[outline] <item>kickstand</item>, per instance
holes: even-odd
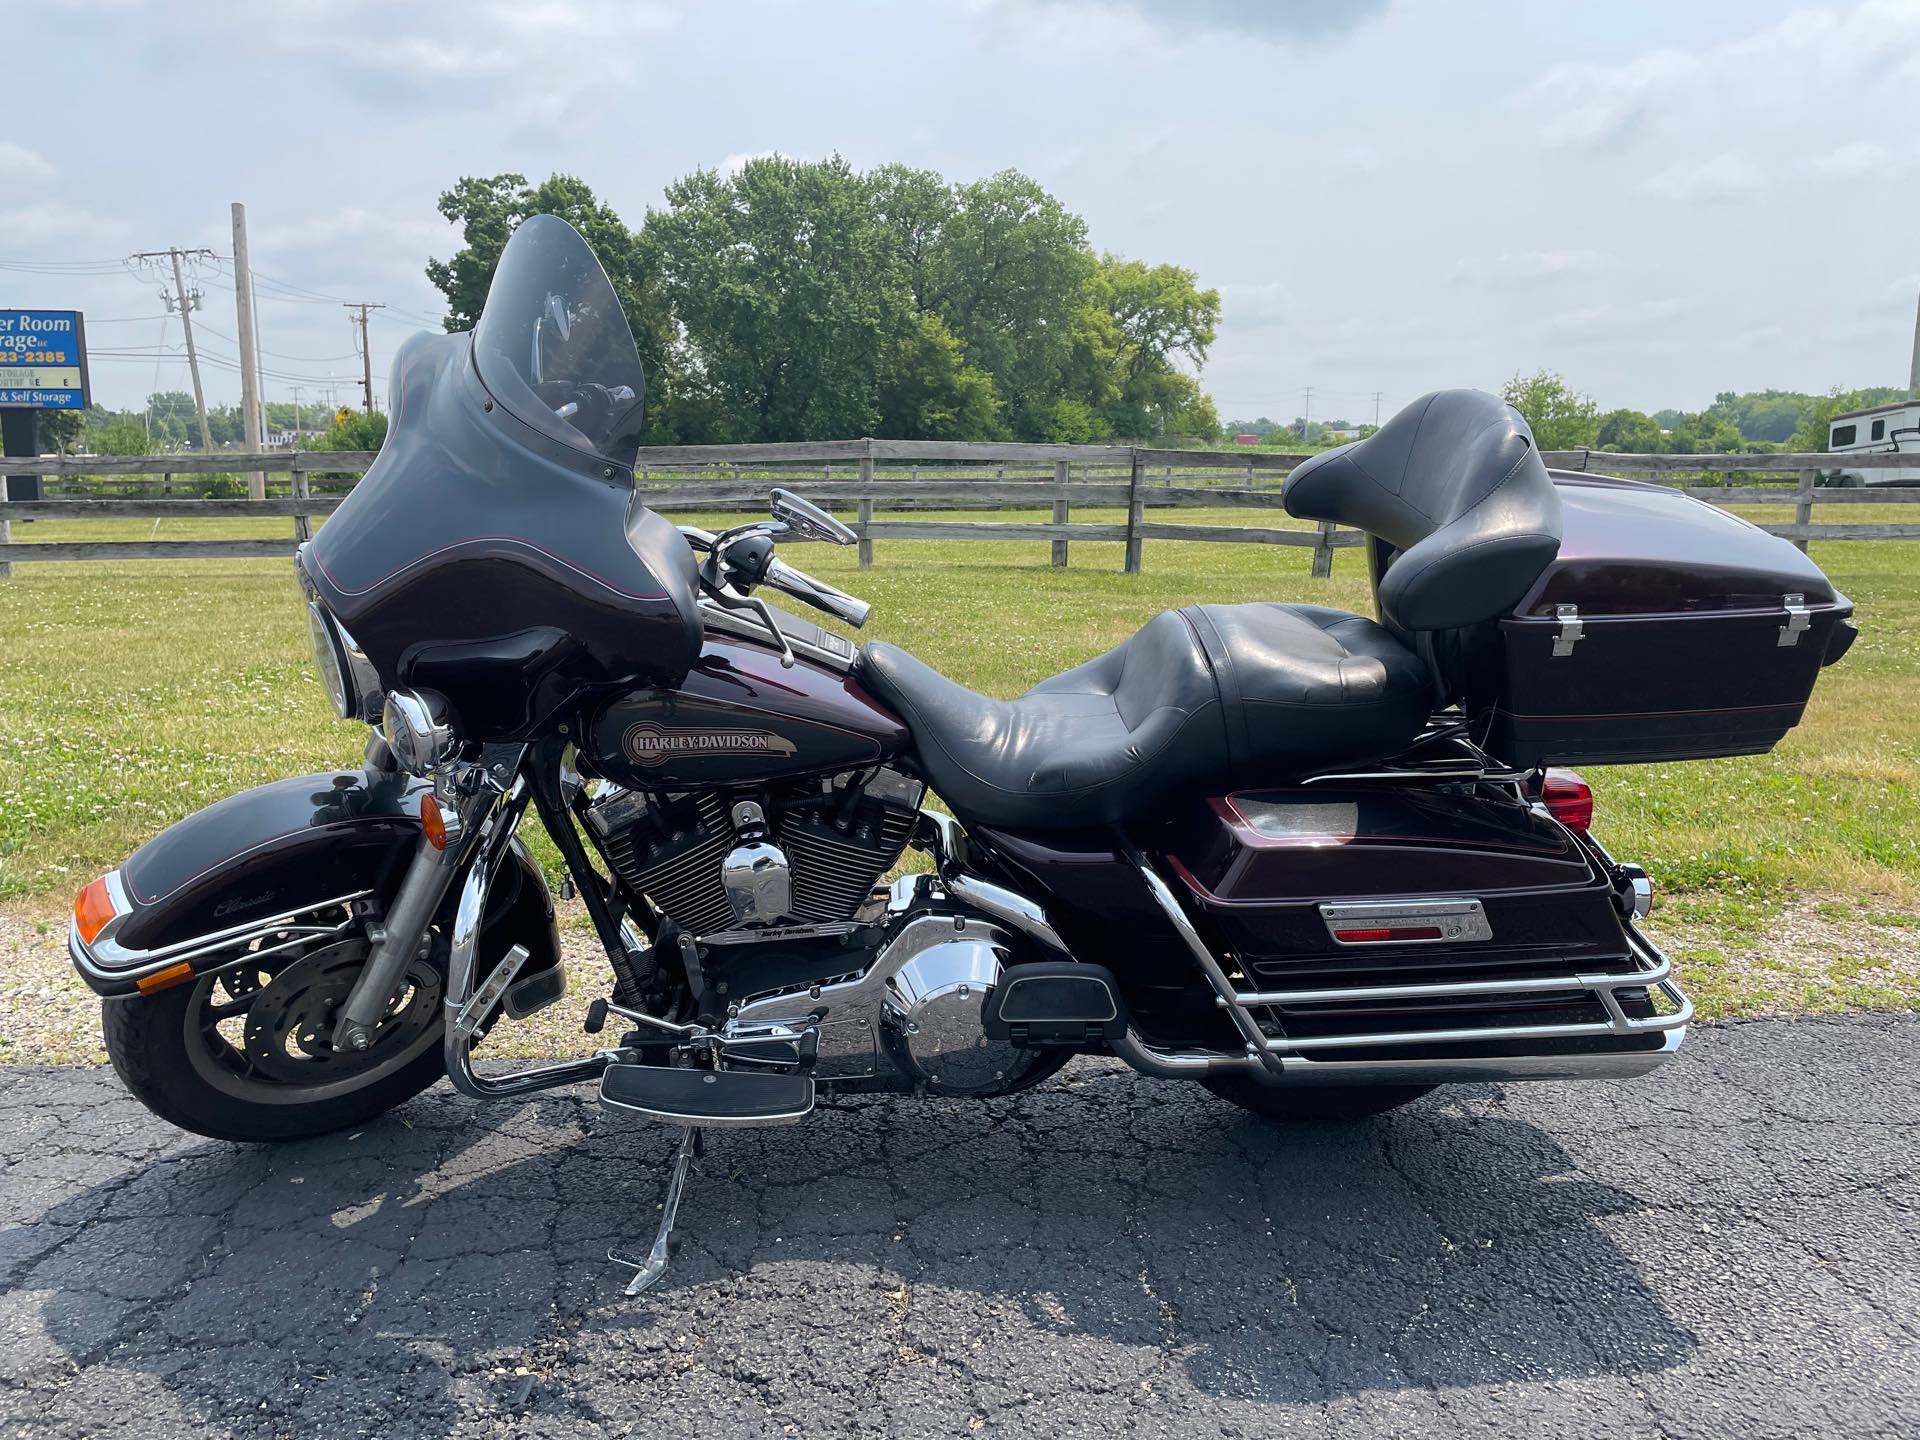
[[[701,1132],[696,1126],[686,1126],[671,1169],[656,1237],[645,1260],[627,1259],[610,1248],[607,1259],[617,1264],[632,1267],[637,1271],[624,1292],[629,1297],[640,1294],[660,1279],[669,1264],[669,1243],[692,1159],[703,1152]]]

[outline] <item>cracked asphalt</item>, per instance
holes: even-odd
[[[1274,1127],[1186,1087],[1084,1062],[1044,1089],[994,1104],[875,1099],[780,1130],[715,1134],[681,1211],[682,1250],[659,1291],[628,1301],[607,1243],[645,1248],[674,1132],[601,1114],[587,1091],[492,1107],[437,1089],[362,1131],[273,1150],[197,1141],[147,1116],[103,1069],[1,1071],[0,1418],[10,1434],[179,1436],[1025,1435],[1801,1437],[1920,1435],[1920,1183],[1913,1174],[1920,1102],[1920,1015],[1707,1027],[1657,1076],[1621,1084],[1450,1087],[1389,1117],[1345,1127]]]

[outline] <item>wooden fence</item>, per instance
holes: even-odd
[[[1335,550],[1363,543],[1360,533],[1324,523],[1311,528],[1149,521],[1148,511],[1185,509],[1280,510],[1283,477],[1306,457],[1260,452],[1203,452],[1132,447],[867,440],[711,447],[653,447],[640,452],[636,481],[648,505],[664,513],[759,510],[774,486],[792,487],[834,511],[854,510],[861,567],[871,565],[875,541],[891,539],[1048,540],[1053,565],[1066,566],[1072,541],[1121,542],[1126,573],[1139,573],[1146,540],[1271,544],[1311,548],[1313,574],[1330,575]],[[133,457],[87,456],[0,460],[0,475],[42,475],[57,493],[65,481],[87,476],[88,494],[56,493],[39,500],[0,500],[0,577],[17,561],[278,557],[311,534],[311,520],[329,514],[374,456],[363,452],[221,453]],[[1663,479],[1713,475],[1780,476],[1779,483],[1678,484],[1674,487],[1719,505],[1794,505],[1794,522],[1763,527],[1795,541],[1920,538],[1920,524],[1813,523],[1815,505],[1920,503],[1920,486],[1835,488],[1815,483],[1833,457],[1813,454],[1631,455],[1575,450],[1544,455],[1552,468]],[[40,518],[190,518],[213,516],[290,519],[292,532],[284,538],[23,542],[11,538],[11,521]],[[266,499],[176,498],[167,493],[180,477],[262,471],[270,478]],[[876,517],[887,512],[1034,510],[1050,512],[1049,520],[936,520]],[[1913,464],[1912,456],[1848,454],[1848,468],[1897,468]],[[1122,521],[1073,521],[1074,508],[1123,512]]]

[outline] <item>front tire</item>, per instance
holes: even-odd
[[[1202,1085],[1219,1098],[1264,1118],[1284,1122],[1348,1122],[1366,1118],[1400,1107],[1438,1088],[1434,1085],[1391,1085],[1369,1086],[1269,1085],[1241,1076],[1223,1076],[1202,1080]]]
[[[364,957],[364,945],[351,941],[324,951],[283,968],[281,977],[310,966],[303,990],[275,992],[276,976],[229,972],[147,996],[105,999],[101,1010],[105,1045],[115,1070],[129,1091],[160,1119],[207,1138],[247,1143],[275,1142],[312,1137],[366,1122],[424,1091],[444,1074],[440,985],[430,963],[408,972],[412,983],[380,1026],[367,1053],[348,1056],[331,1051],[331,1014]]]

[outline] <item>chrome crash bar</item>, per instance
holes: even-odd
[[[1131,857],[1156,905],[1178,933],[1242,1038],[1244,1051],[1155,1051],[1130,1034],[1115,1053],[1146,1073],[1193,1076],[1236,1069],[1276,1084],[1402,1084],[1495,1079],[1625,1078],[1645,1073],[1678,1050],[1695,1012],[1692,1003],[1673,981],[1671,962],[1629,916],[1622,924],[1637,969],[1613,973],[1574,973],[1495,980],[1448,981],[1262,991],[1241,987],[1199,933],[1173,891],[1142,855]],[[1513,997],[1580,991],[1599,1000],[1607,1018],[1547,1024],[1486,1025],[1467,1028],[1287,1035],[1277,1014],[1262,1024],[1255,1010],[1328,1004]],[[1494,1042],[1659,1035],[1658,1047],[1513,1056],[1425,1055],[1352,1060],[1315,1058],[1314,1054],[1360,1048],[1437,1047]],[[1637,1018],[1626,1013],[1619,992],[1644,989],[1662,996],[1669,1012]]]

